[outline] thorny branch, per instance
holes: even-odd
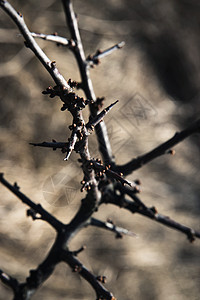
[[[169,140],[147,153],[132,160],[124,165],[116,167],[103,118],[117,102],[117,101],[101,111],[103,98],[96,98],[90,76],[90,69],[94,64],[98,64],[100,59],[123,47],[124,41],[102,52],[98,50],[95,55],[89,55],[86,60],[76,18],[71,0],[62,0],[68,25],[71,35],[71,40],[55,35],[46,35],[42,33],[37,34],[29,31],[21,14],[16,12],[14,8],[6,1],[0,0],[0,6],[13,20],[18,27],[25,40],[25,45],[31,49],[47,70],[55,82],[57,86],[47,88],[43,93],[53,98],[58,96],[64,104],[61,111],[68,110],[73,118],[73,123],[69,127],[71,131],[71,135],[67,142],[56,142],[30,143],[31,145],[51,148],[54,150],[59,149],[66,154],[65,160],[68,160],[72,151],[76,151],[80,156],[79,160],[82,164],[83,177],[81,190],[87,192],[81,203],[78,211],[69,223],[65,224],[61,222],[43,208],[40,204],[36,204],[21,192],[17,184],[11,185],[0,173],[0,182],[16,195],[22,202],[29,206],[26,214],[34,220],[44,220],[56,230],[57,236],[49,252],[43,262],[34,270],[30,270],[30,275],[26,279],[24,283],[20,283],[14,278],[0,270],[0,280],[14,291],[14,300],[28,300],[54,271],[56,265],[61,262],[65,262],[91,285],[96,293],[97,299],[115,300],[112,294],[101,284],[105,282],[105,276],[95,276],[78,260],[77,255],[86,248],[82,247],[75,251],[69,251],[69,244],[72,238],[84,227],[93,226],[114,232],[119,239],[124,235],[136,236],[133,232],[116,225],[110,220],[105,222],[92,217],[93,213],[103,204],[113,204],[135,213],[140,214],[155,221],[185,234],[191,242],[196,238],[200,238],[200,233],[159,213],[155,207],[147,207],[140,198],[136,195],[139,191],[139,181],[131,183],[122,177],[123,172],[125,176],[157,157],[169,152],[171,148],[192,134],[200,131],[200,120],[181,132],[177,133]],[[68,46],[75,56],[80,70],[81,80],[79,84],[70,80],[67,82],[57,69],[55,61],[51,61],[40,48],[34,38],[40,38],[54,42],[58,45]],[[88,136],[95,127],[99,145],[99,149],[102,155],[103,162],[99,159],[92,159],[89,152],[88,143]],[[90,108],[90,116],[87,123],[83,118],[82,111],[88,104]],[[74,92],[74,88],[82,88],[87,99],[80,97]],[[127,194],[132,200],[126,199]]]
[[[72,50],[76,58],[79,68],[81,77],[81,81],[80,85],[83,90],[85,94],[87,99],[93,100],[95,102],[90,104],[90,111],[92,116],[95,117],[98,113],[99,107],[95,105],[96,97],[91,79],[90,78],[90,74],[89,67],[86,60],[80,35],[78,27],[77,19],[73,9],[72,2],[68,0],[62,0],[66,16],[67,23],[70,31],[72,40],[75,42],[76,46]],[[99,145],[99,150],[103,157],[104,162],[107,164],[112,164],[114,161],[107,131],[104,121],[100,122],[95,128],[96,133]]]
[[[61,262],[65,262],[71,267],[74,272],[76,272],[91,284],[95,291],[98,299],[115,299],[112,294],[103,287],[101,283],[97,280],[97,276],[95,276],[76,258],[77,254],[81,252],[80,250],[72,252],[68,250],[68,244],[70,240],[75,234],[79,230],[83,227],[79,226],[80,220],[76,216],[67,226],[59,221],[39,205],[30,200],[29,198],[19,191],[19,188],[16,183],[12,185],[4,178],[2,173],[0,177],[0,182],[4,185],[11,191],[20,199],[32,209],[31,213],[28,209],[28,215],[32,216],[34,220],[41,219],[49,223],[53,227],[57,230],[57,236],[53,245],[44,261],[40,264],[36,270],[31,270],[29,276],[24,283],[20,283],[14,278],[9,276],[0,270],[0,278],[3,283],[12,288],[14,295],[14,300],[28,300],[36,291],[41,284],[52,274],[54,270],[56,265]],[[84,217],[83,210],[81,212],[81,216]],[[41,215],[41,218],[36,217],[37,214]],[[83,222],[85,220],[81,220]]]

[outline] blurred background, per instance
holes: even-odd
[[[124,48],[103,59],[100,65],[91,70],[91,75],[97,97],[106,97],[105,104],[108,105],[117,99],[120,100],[105,119],[117,164],[122,164],[137,156],[146,152],[173,136],[176,131],[183,129],[199,118],[200,42],[200,3],[196,0],[169,1],[159,0],[88,0],[84,1],[74,0],[74,5],[79,21],[79,25],[86,55],[95,53],[97,49],[105,49],[121,41],[126,41]],[[18,33],[16,26],[4,12],[0,9],[0,131],[0,168],[10,182],[17,181],[22,191],[34,201],[41,204],[63,222],[69,222],[79,206],[81,197],[80,186],[82,175],[77,159],[78,155],[74,152],[68,162],[63,161],[64,156],[61,152],[43,148],[33,148],[29,143],[55,140],[66,141],[69,136],[70,113],[60,111],[62,104],[57,98],[51,99],[41,93],[50,85],[54,85],[51,78],[29,49],[24,47],[23,39]],[[122,300],[187,300],[198,300],[200,293],[200,240],[190,244],[184,235],[142,217],[111,206],[102,206],[95,217],[105,220],[110,217],[115,223],[136,233],[138,238],[125,237],[121,240],[115,238],[113,234],[96,228],[88,228],[80,232],[71,243],[71,251],[85,244],[88,248],[78,257],[95,275],[105,275],[107,279],[106,288],[113,292],[116,298]],[[166,155],[155,160],[129,176],[129,180],[141,179],[142,184],[140,197],[149,206],[155,205],[159,212],[200,231],[199,215],[200,211],[199,196],[200,141],[199,134],[195,134],[177,146],[175,156]],[[51,227],[40,221],[34,221],[26,217],[26,206],[1,185],[0,214],[0,266],[4,271],[22,281],[27,277],[30,269],[34,269],[44,258],[52,244],[55,234]],[[49,34],[56,32],[60,35],[70,38],[60,1],[50,0],[20,0],[11,2],[17,10],[22,13],[28,26],[31,31]],[[89,285],[65,265],[60,264],[54,273],[37,292],[33,298],[38,300],[69,299],[95,299],[95,295]],[[44,41],[37,41],[51,60],[55,60],[60,71],[66,79],[80,80],[79,72],[74,58],[69,49]],[[0,299],[12,299],[12,291],[0,284]],[[95,136],[89,138],[92,157],[99,157]],[[87,120],[88,114],[86,110],[83,114]]]

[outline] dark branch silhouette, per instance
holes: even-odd
[[[188,137],[195,133],[196,133],[200,132],[200,120],[198,120],[195,122],[190,126],[184,130],[176,133],[175,134],[172,138],[145,154],[133,159],[129,162],[123,165],[119,166],[116,167],[117,170],[125,175],[131,174],[134,171],[140,168],[154,159],[158,157],[167,153],[172,154],[173,154],[173,152],[169,150],[176,145],[181,142]]]
[[[103,286],[105,275],[95,275],[85,267],[77,257],[85,248],[83,245],[79,250],[70,251],[70,241],[79,231],[88,226],[92,226],[113,232],[118,239],[125,235],[133,237],[137,235],[130,230],[115,225],[111,220],[103,221],[92,216],[104,204],[111,204],[127,210],[133,213],[137,213],[170,228],[185,234],[191,242],[200,237],[200,232],[181,224],[174,220],[159,213],[155,207],[148,207],[138,196],[140,181],[130,182],[121,176],[129,174],[156,158],[166,153],[173,153],[170,149],[191,135],[200,132],[200,119],[184,130],[177,133],[170,139],[149,152],[134,159],[123,165],[115,165],[105,123],[103,120],[105,116],[118,101],[118,100],[102,110],[103,98],[96,98],[90,76],[90,69],[94,64],[98,64],[100,59],[123,47],[124,41],[102,52],[98,50],[95,55],[91,55],[86,59],[76,17],[71,0],[62,0],[68,26],[71,35],[70,39],[54,35],[37,34],[29,31],[21,14],[17,12],[7,1],[0,0],[0,6],[11,18],[19,29],[25,40],[25,44],[37,57],[53,79],[56,85],[47,87],[43,93],[51,98],[58,97],[63,102],[62,111],[68,110],[73,119],[72,123],[69,127],[71,135],[66,142],[53,142],[31,143],[31,145],[61,150],[66,156],[64,160],[69,160],[73,150],[78,154],[83,174],[82,186],[81,190],[86,192],[80,203],[79,208],[69,223],[65,224],[57,219],[40,205],[35,203],[20,191],[19,187],[15,182],[14,186],[0,174],[0,182],[19,198],[22,202],[28,206],[27,215],[36,221],[43,220],[56,230],[56,237],[51,248],[44,259],[34,270],[30,270],[29,276],[21,283],[16,279],[0,270],[0,279],[7,286],[13,290],[14,300],[29,300],[37,290],[53,273],[57,264],[65,263],[75,272],[85,279],[95,291],[97,299],[115,300],[116,298]],[[55,62],[49,59],[36,42],[34,38],[39,38],[54,42],[58,45],[68,46],[76,58],[81,77],[80,83],[71,80],[67,80],[60,74]],[[95,159],[91,157],[88,146],[89,142],[88,138],[93,129],[95,130],[102,159]],[[84,119],[82,112],[89,105],[90,114],[87,123]],[[84,90],[85,98],[79,96],[74,90],[75,88]]]

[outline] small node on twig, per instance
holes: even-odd
[[[135,194],[136,193],[140,193],[141,191],[140,187],[139,186],[135,186],[134,189]]]
[[[156,207],[154,206],[149,209],[153,212],[154,215],[158,213],[158,211]]]
[[[73,49],[74,48],[76,47],[76,42],[72,39],[70,39],[69,42],[69,48]]]
[[[55,69],[56,67],[56,61],[52,61],[50,64],[52,69]]]
[[[37,213],[38,214],[35,210],[31,209],[28,209],[27,212],[27,217],[30,217],[28,216],[32,217],[33,221],[36,220],[43,219],[41,217],[37,217]]]
[[[88,181],[82,180],[81,182],[82,186],[80,190],[82,193],[85,189],[86,192],[90,190],[91,190],[91,183]]]
[[[71,78],[70,78],[67,83],[68,83],[68,85],[72,88],[76,88],[78,83],[76,81],[72,81]]]
[[[140,179],[136,179],[135,181],[134,179],[134,183],[137,185],[141,185],[141,180]]]
[[[94,103],[93,105],[96,109],[100,110],[103,106],[104,104],[105,97],[98,97]]]
[[[111,220],[113,219],[108,218],[107,221],[108,223],[113,224],[115,223]]]
[[[18,12],[16,13],[22,18],[23,17],[22,13]]]
[[[78,273],[82,271],[82,266],[80,265],[75,265],[72,270],[72,272],[77,272]]]
[[[67,103],[66,105],[65,102],[61,108],[61,111],[66,111],[64,110],[68,109]]]
[[[20,188],[17,183],[16,181],[13,186],[14,186],[15,189],[19,190]]]
[[[195,233],[193,229],[192,228],[188,234],[187,234],[189,242],[192,243],[195,241]]]
[[[96,279],[100,282],[105,284],[107,280],[106,276],[97,276]]]
[[[116,239],[122,239],[123,237],[122,233],[117,232],[115,236]]]
[[[171,155],[175,155],[175,153],[176,153],[174,149],[170,149],[167,153]]]
[[[26,41],[24,41],[24,43],[25,47],[30,48],[30,46],[28,42]]]

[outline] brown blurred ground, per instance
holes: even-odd
[[[199,1],[153,1],[143,0],[81,1],[76,0],[74,4],[78,16],[86,54],[94,53],[98,48],[104,49],[124,39],[126,45],[123,49],[104,59],[100,65],[92,71],[92,78],[97,96],[106,96],[106,105],[119,98],[119,105],[114,108],[106,119],[116,161],[121,164],[161,143],[172,136],[175,131],[185,127],[199,116],[200,40],[199,34],[200,6]],[[68,113],[60,111],[61,102],[42,95],[41,91],[54,83],[41,65],[23,45],[23,39],[17,36],[18,32],[15,26],[4,12],[0,10],[0,75],[1,79],[0,106],[0,155],[1,170],[11,182],[17,181],[21,188],[33,201],[40,202],[47,209],[64,222],[68,222],[78,207],[82,195],[79,191],[82,177],[77,160],[77,155],[73,154],[69,163],[63,162],[63,154],[46,149],[33,148],[27,143],[49,141],[53,138],[59,141],[65,141],[69,136],[68,126],[72,120]],[[80,257],[81,261],[97,275],[106,275],[108,279],[106,286],[119,300],[176,300],[199,300],[199,281],[200,241],[189,244],[185,236],[138,216],[133,216],[127,212],[110,206],[101,208],[96,216],[105,221],[110,216],[118,225],[126,227],[139,235],[137,239],[126,237],[117,241],[112,234],[98,229],[89,228],[81,232],[71,244],[71,249],[76,249],[83,244],[87,244],[87,249]],[[199,199],[200,190],[199,186],[200,148],[199,135],[195,135],[176,147],[176,155],[161,157],[130,176],[130,181],[140,177],[142,184],[141,198],[150,206],[155,205],[161,213],[168,215],[180,222],[200,230],[199,217],[200,210]],[[28,274],[28,270],[35,268],[43,259],[53,241],[54,233],[48,225],[39,221],[33,222],[25,216],[26,207],[1,185],[0,220],[0,268],[22,281]],[[11,1],[24,16],[30,29],[35,32],[52,33],[56,31],[60,35],[69,37],[60,2],[55,0],[37,1]],[[32,299],[71,299],[95,299],[93,292],[86,282],[81,279],[65,265],[60,265],[52,276]],[[68,79],[79,80],[79,74],[73,57],[69,50],[43,41],[38,42],[51,59],[56,61],[60,72]],[[11,292],[0,284],[0,299],[12,299]],[[90,141],[91,155],[98,156],[95,137],[91,136]]]

